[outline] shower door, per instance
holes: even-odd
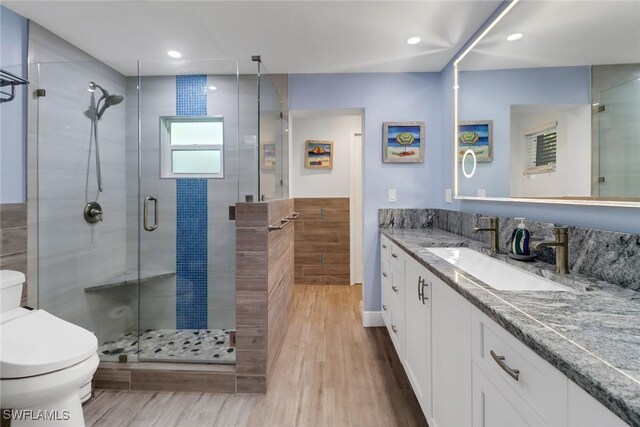
[[[636,78],[630,81],[600,93],[600,106],[605,109],[598,113],[598,158],[599,164],[598,195],[602,197],[640,197],[640,134],[637,129],[640,122],[640,80]]]
[[[29,101],[29,210],[36,218],[29,226],[30,283],[37,286],[37,298],[29,301],[54,315],[94,332],[97,337],[101,359],[116,361],[121,357],[135,357],[136,348],[119,344],[131,344],[137,328],[137,259],[128,251],[129,243],[135,242],[136,233],[127,236],[126,123],[132,97],[126,91],[127,78],[115,69],[97,61],[30,63],[30,92],[38,92]],[[101,213],[92,217],[85,216],[86,206],[97,204]],[[111,100],[105,108],[107,97]]]
[[[137,180],[128,183],[129,206],[137,207],[130,219],[138,228],[139,304],[138,356],[140,361],[235,363],[234,337],[235,321],[235,224],[230,215],[230,206],[234,206],[238,199],[239,80],[236,62],[227,60],[140,62],[138,78],[129,78],[130,89],[138,88],[137,125],[138,134],[132,137],[127,158],[138,171]]]

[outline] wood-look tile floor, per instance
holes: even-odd
[[[176,392],[133,392],[97,390],[94,398],[84,406],[86,426],[279,426],[406,426],[427,425],[385,328],[363,328],[360,313],[361,286],[318,286],[295,286],[292,318],[279,358],[274,367],[273,378],[267,395],[247,394],[211,394]]]

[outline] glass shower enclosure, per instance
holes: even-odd
[[[32,178],[29,202],[38,219],[30,231],[36,256],[32,256],[33,283],[37,282],[37,306],[96,333],[102,361],[136,361],[213,363],[235,363],[235,226],[232,207],[239,201],[286,197],[283,165],[286,118],[281,99],[268,74],[258,70],[259,63],[228,60],[168,61],[106,64],[98,61],[32,64],[30,71],[31,84],[47,94],[33,99],[29,107],[32,133],[28,144]]]
[[[637,127],[640,122],[640,79],[635,77],[625,82],[596,94],[599,108],[596,114],[596,128],[595,135],[597,143],[596,156],[598,161],[597,188],[597,195],[603,197],[634,198],[640,198],[640,135],[637,131]]]

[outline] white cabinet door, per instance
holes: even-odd
[[[405,347],[403,365],[410,381],[415,394],[428,420],[432,417],[431,404],[431,356],[430,352],[431,332],[431,308],[430,283],[427,270],[412,258],[407,257],[405,271],[405,285],[404,289],[405,305],[404,339]]]
[[[506,398],[503,394],[475,364],[473,366],[473,427],[523,427],[533,425],[541,425],[538,423],[529,423],[508,398]]]
[[[568,422],[569,427],[618,427],[627,426],[627,424],[585,391],[570,380],[568,380],[568,407],[569,411]]]
[[[431,292],[432,298],[432,328],[433,422],[436,427],[463,426],[471,425],[471,413],[472,409],[471,396],[471,304],[445,284],[438,279],[434,278]]]

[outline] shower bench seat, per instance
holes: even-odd
[[[148,281],[167,278],[175,276],[175,271],[170,271],[166,270],[164,271],[143,271],[138,275],[137,271],[123,273],[115,276],[106,282],[95,285],[92,285],[85,288],[85,292],[94,292],[117,287],[137,284],[139,279],[140,284]]]

